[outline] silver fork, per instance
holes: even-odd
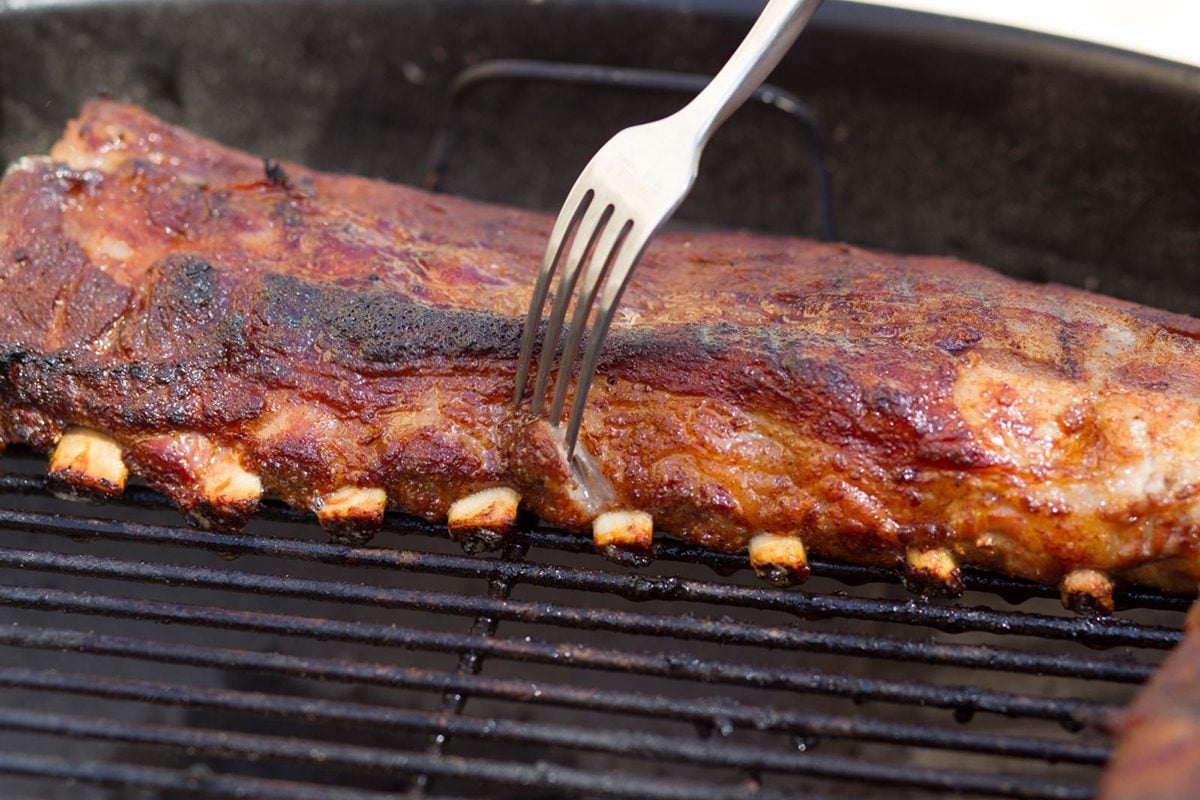
[[[695,181],[701,153],[713,131],[749,97],[775,67],[820,5],[821,0],[770,0],[744,40],[707,87],[682,109],[667,118],[621,130],[594,155],[568,194],[552,230],[526,318],[517,370],[514,403],[519,408],[523,399],[541,315],[552,279],[569,240],[571,245],[545,332],[530,408],[533,417],[541,414],[562,324],[578,283],[578,297],[563,351],[547,419],[558,429],[574,362],[597,294],[600,305],[582,363],[564,439],[569,459],[574,453],[584,408],[600,351],[628,279],[651,238],[681,204]]]

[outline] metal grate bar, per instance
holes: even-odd
[[[848,738],[915,746],[1088,763],[1099,754],[1092,746],[1071,742],[978,733],[964,730],[752,705],[730,698],[675,699],[648,693],[582,688],[559,684],[495,678],[401,667],[389,664],[304,657],[275,653],[191,645],[30,626],[15,626],[0,630],[0,645],[104,655],[220,669],[248,669],[302,679],[326,680],[407,689],[468,692],[475,696],[604,712],[688,721],[717,729],[739,727],[765,731],[781,731],[808,737]]]
[[[378,792],[276,780],[215,774],[199,770],[179,770],[105,762],[79,762],[56,757],[0,752],[0,774],[4,774],[72,781],[94,785],[178,792],[189,795],[244,800],[249,797],[258,800],[393,800],[394,795]]]
[[[594,796],[640,798],[651,800],[731,800],[742,794],[738,788],[691,782],[632,777],[541,763],[527,764],[479,758],[466,759],[320,741],[201,728],[85,717],[0,707],[0,728],[52,735],[97,739],[183,749],[216,757],[255,760],[269,758],[309,765],[405,774],[422,773],[445,777],[455,777],[526,788],[551,788]],[[764,800],[785,800],[785,795],[767,791],[759,796]]]
[[[64,692],[141,702],[240,712],[287,720],[339,724],[346,726],[445,733],[479,739],[511,741],[537,745],[565,747],[651,759],[670,759],[679,762],[744,769],[771,770],[804,775],[814,757],[807,753],[763,750],[759,747],[687,740],[626,729],[589,729],[556,724],[493,720],[463,716],[451,718],[429,712],[399,710],[383,706],[198,687],[176,686],[154,681],[116,679],[93,675],[39,672],[30,669],[0,668],[0,684],[30,690]],[[1103,764],[1103,748],[1093,748],[1087,763]]]
[[[479,609],[470,629],[470,634],[488,637],[495,636],[501,616],[486,609]],[[509,576],[495,575],[488,582],[488,599],[498,604],[508,600],[515,583]],[[461,651],[457,667],[459,673],[477,675],[482,669],[484,657],[475,650]],[[443,715],[461,715],[469,696],[466,692],[451,691],[444,693],[442,703]],[[443,754],[449,731],[445,727],[433,734],[426,752],[432,755]],[[415,777],[409,793],[413,800],[425,798],[430,776],[423,773]],[[505,549],[505,557],[511,560],[523,559],[528,548],[519,544],[509,544]]]
[[[60,692],[130,701],[253,714],[266,717],[361,728],[437,732],[478,739],[564,747],[640,757],[737,768],[795,770],[794,761],[810,757],[797,753],[777,753],[725,743],[690,741],[628,729],[596,729],[558,724],[458,716],[447,719],[444,714],[351,702],[233,690],[174,685],[160,682],[6,667],[0,669],[0,685],[19,689]],[[996,748],[974,750],[1059,762],[1101,765],[1106,761],[1107,747],[1035,737],[991,737],[1004,742]]]
[[[973,632],[1072,640],[1095,647],[1139,647],[1169,649],[1182,637],[1179,630],[1116,618],[1061,617],[981,608],[947,607],[914,601],[889,601],[714,583],[671,577],[652,577],[548,565],[376,548],[352,548],[324,543],[245,535],[228,535],[164,526],[0,509],[0,524],[34,532],[197,547],[224,552],[285,557],[345,565],[370,566],[487,579],[496,573],[530,585],[615,594],[628,599],[686,601],[781,611],[808,619],[840,617],[928,627],[950,633]]]
[[[675,679],[784,690],[850,698],[859,702],[871,700],[952,709],[959,715],[987,712],[1005,715],[1058,720],[1073,724],[1088,724],[1111,713],[1112,707],[1079,698],[1033,696],[964,685],[936,685],[922,682],[867,678],[800,668],[770,667],[700,658],[686,653],[624,651],[530,640],[503,640],[453,633],[272,613],[233,610],[211,606],[187,605],[40,588],[0,586],[0,604],[37,610],[82,613],[319,639],[444,652],[470,650],[512,660],[563,665]]]
[[[98,577],[321,600],[464,615],[477,615],[472,633],[490,635],[499,619],[590,630],[598,629],[624,633],[864,657],[872,657],[962,667],[1135,683],[1145,682],[1153,672],[1154,666],[1130,660],[1026,652],[983,645],[962,645],[879,636],[814,632],[795,627],[749,626],[739,622],[688,616],[668,616],[507,600],[512,584],[507,577],[493,577],[487,597],[265,575],[230,569],[214,569],[0,548],[0,566]]]
[[[441,777],[462,777],[528,788],[539,787],[611,797],[658,798],[665,800],[721,800],[745,797],[744,787],[669,779],[641,778],[553,765],[543,762],[532,765],[490,759],[435,756],[311,740],[169,725],[88,718],[56,713],[0,708],[0,728],[54,735],[95,738],[200,751],[217,756],[259,760],[265,757],[316,765],[408,773],[419,772]],[[1068,800],[1091,798],[1092,790],[1087,786],[1026,777],[889,765],[841,757],[763,751],[760,758],[771,762],[768,769],[879,785],[898,786],[1014,798],[1053,798]],[[761,800],[783,800],[790,795],[764,789],[754,793]]]

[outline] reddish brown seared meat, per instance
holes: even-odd
[[[1117,724],[1117,745],[1106,771],[1099,796],[1100,800],[1193,800],[1200,795],[1200,604],[1190,612],[1184,638],[1155,674]]]
[[[510,397],[520,325],[550,221],[542,215],[258,160],[187,133],[129,106],[93,101],[47,157],[18,161],[0,184],[0,435],[50,451],[53,479],[75,491],[118,493],[129,473],[142,476],[204,524],[236,528],[264,493],[316,512],[324,525],[345,537],[369,534],[385,507],[501,535],[520,505],[553,523],[593,533],[610,553],[646,545],[650,517],[655,528],[726,552],[749,549],[756,568],[777,580],[804,576],[806,552],[895,568],[953,590],[962,564],[1064,585],[1064,594],[1106,606],[1113,580],[1194,593],[1200,573],[1200,321],[1067,288],[1027,284],[953,259],[900,257],[847,246],[745,234],[664,234],[651,247],[632,284],[600,365],[580,439],[610,486],[581,490],[546,430],[511,410]]]

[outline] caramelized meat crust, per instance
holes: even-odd
[[[804,577],[806,553],[906,569],[918,584],[954,590],[961,564],[1064,585],[1064,596],[1105,608],[1116,580],[1193,593],[1200,575],[1200,321],[1063,287],[1028,284],[954,259],[900,257],[837,244],[736,233],[660,235],[631,284],[599,365],[580,439],[609,485],[598,491],[577,481],[547,428],[512,410],[510,398],[520,326],[551,220],[537,214],[259,160],[185,132],[132,107],[101,101],[89,103],[48,157],[18,161],[0,183],[0,437],[62,454],[58,478],[81,492],[127,470],[169,494],[195,521],[226,528],[240,525],[264,492],[317,513],[323,525],[345,540],[367,539],[386,508],[450,522],[452,530],[502,536],[519,506],[573,530],[602,519],[607,545],[645,547],[650,526],[723,551],[744,549],[770,578]],[[498,487],[512,490],[497,504],[460,502]]]

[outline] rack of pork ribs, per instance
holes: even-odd
[[[167,495],[197,524],[222,531],[238,530],[266,494],[314,514],[337,540],[365,543],[389,510],[447,522],[451,535],[474,547],[497,546],[523,511],[568,530],[592,533],[598,550],[618,559],[644,558],[655,530],[723,552],[747,551],[757,572],[778,585],[805,579],[808,554],[905,571],[914,589],[956,594],[966,565],[1061,586],[1065,603],[1107,611],[1120,584],[1193,594],[1200,572],[1197,542],[1200,476],[1200,321],[1070,288],[1025,283],[956,259],[897,256],[844,245],[742,233],[669,233],[652,244],[626,295],[599,365],[579,439],[590,479],[567,460],[553,427],[512,406],[511,397],[521,325],[551,219],[535,213],[267,161],[223,147],[123,104],[91,101],[47,156],[20,159],[0,185],[0,440],[50,452],[50,476],[62,492],[119,495],[132,475]]]

